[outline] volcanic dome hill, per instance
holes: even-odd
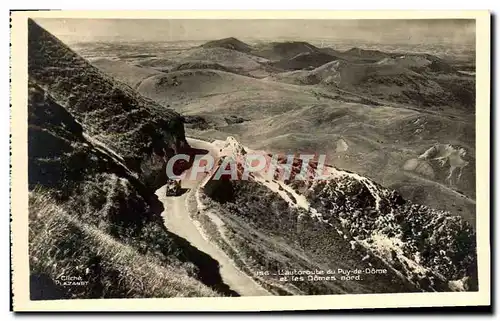
[[[471,77],[455,73],[452,67],[439,60],[431,60],[421,56],[401,56],[396,58],[385,58],[375,63],[357,63],[341,60],[332,61],[324,64],[312,70],[300,70],[275,74],[269,77],[274,80],[301,85],[320,85],[326,87],[335,87],[378,99],[422,107],[431,106],[441,106],[452,105],[471,109],[475,102],[474,83]]]
[[[312,67],[317,67],[330,61],[340,58],[335,55],[336,51],[330,48],[319,48],[306,42],[274,42],[252,46],[242,42],[234,38],[226,38],[205,43],[200,47],[207,48],[220,48],[227,49],[247,54],[250,57],[257,57],[264,58],[269,61],[257,60],[261,63],[268,63],[270,66],[286,70],[294,70]]]
[[[325,64],[339,59],[338,57],[326,53],[320,52],[307,52],[305,53],[300,53],[293,57],[288,59],[282,59],[278,61],[271,63],[272,66],[286,70],[293,70],[310,69],[318,67]]]
[[[38,283],[51,284],[52,297],[124,297],[126,292],[136,297],[236,295],[221,280],[216,262],[164,228],[160,213],[164,210],[152,191],[166,182],[164,163],[173,155],[188,147],[184,134],[184,121],[190,135],[225,140],[227,136],[238,137],[228,141],[234,150],[246,151],[242,144],[271,153],[324,153],[337,168],[328,180],[308,185],[261,179],[214,184],[202,194],[206,206],[217,211],[225,227],[225,236],[199,211],[195,214],[217,243],[245,273],[280,266],[288,268],[391,268],[385,276],[371,275],[369,283],[317,282],[286,286],[268,283],[274,294],[371,293],[378,292],[476,290],[475,252],[474,151],[475,133],[471,113],[475,97],[473,77],[459,73],[442,59],[426,54],[399,54],[356,48],[341,53],[332,48],[318,48],[306,42],[275,42],[251,46],[232,37],[158,56],[118,61],[99,59],[90,64],[31,20],[29,24],[29,114],[30,256],[34,289]],[[88,270],[96,287],[81,292],[55,287],[54,278],[68,270]],[[110,286],[117,277],[121,281],[119,289]]]
[[[130,165],[143,164],[157,157],[156,163],[161,164],[186,142],[180,116],[134,93],[130,88],[103,75],[34,22],[29,20],[28,150],[29,224],[30,292],[32,300],[46,299],[205,296],[236,295],[220,278],[218,262],[166,229],[161,214],[164,208],[153,191],[157,183],[155,175],[147,176],[145,171]],[[80,277],[88,286],[66,286],[60,282],[60,275]],[[143,162],[133,162],[135,156]]]
[[[270,60],[274,60],[291,59],[299,54],[308,53],[317,53],[321,51],[321,50],[313,45],[306,42],[298,41],[292,41],[290,42],[273,42],[257,45],[252,52],[254,54],[266,58]]]
[[[216,47],[229,49],[238,51],[246,53],[248,53],[252,50],[251,46],[233,37],[229,37],[231,38],[227,38],[211,41],[210,41],[202,45],[201,46],[205,48],[211,48]]]

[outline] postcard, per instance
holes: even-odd
[[[484,11],[33,11],[11,11],[11,208],[12,298],[14,311],[267,311],[423,307],[490,306],[490,198],[489,191],[490,143],[490,13]]]

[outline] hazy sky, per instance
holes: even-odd
[[[390,43],[426,43],[455,42],[467,44],[475,43],[475,20],[321,20],[231,20],[199,19],[195,20],[175,19],[166,20],[136,19],[72,19],[46,18],[36,20],[39,24],[64,41],[92,41],[96,40],[107,41],[167,41],[190,40],[210,40],[228,37],[234,37],[242,39],[269,39],[292,38],[299,40],[312,40],[316,39],[343,40],[349,39],[373,42]]]

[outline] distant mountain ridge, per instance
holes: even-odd
[[[345,51],[339,51],[329,47],[320,48],[303,41],[292,41],[263,43],[251,46],[233,37],[218,40],[210,41],[200,46],[204,48],[222,48],[241,52],[247,54],[267,59],[271,62],[265,64],[285,70],[296,70],[316,68],[329,62],[334,61],[346,61],[354,63],[374,63],[386,59],[395,59],[402,56],[414,57],[416,59],[425,59],[430,62],[429,67],[432,71],[447,72],[456,72],[455,69],[439,58],[430,54],[409,54],[393,52],[388,53],[378,50],[354,47]]]
[[[342,59],[355,62],[374,62],[386,58],[393,58],[406,54],[403,52],[386,52],[374,49],[366,49],[358,47],[353,47],[344,51],[337,50],[331,47],[319,47],[304,41],[290,41],[262,43],[254,45],[250,45],[239,40],[233,37],[206,42],[200,46],[207,48],[216,48],[216,47],[234,50],[276,61],[281,60],[286,60],[291,59],[300,54],[318,54],[320,53]],[[444,63],[441,59],[433,55],[426,53],[420,54],[412,54],[424,57],[440,64]]]

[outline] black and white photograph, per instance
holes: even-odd
[[[370,18],[290,19],[238,18],[212,19],[192,18],[64,16],[64,10],[57,16],[26,16],[21,24],[26,32],[24,84],[24,105],[12,104],[12,109],[24,111],[24,140],[16,148],[25,150],[25,198],[26,222],[23,233],[13,231],[13,237],[23,238],[27,254],[22,270],[28,302],[76,302],[82,299],[135,299],[259,297],[332,296],[329,301],[347,295],[484,293],[489,291],[489,279],[481,279],[478,248],[486,252],[482,258],[489,259],[488,199],[479,194],[490,184],[477,171],[487,170],[489,146],[478,147],[478,126],[488,130],[489,118],[477,119],[480,107],[484,116],[489,114],[488,98],[477,104],[486,87],[478,86],[477,66],[486,55],[478,55],[478,19],[472,15],[468,18]],[[489,75],[482,74],[484,84],[489,87]],[[123,300],[119,309],[128,309]]]

